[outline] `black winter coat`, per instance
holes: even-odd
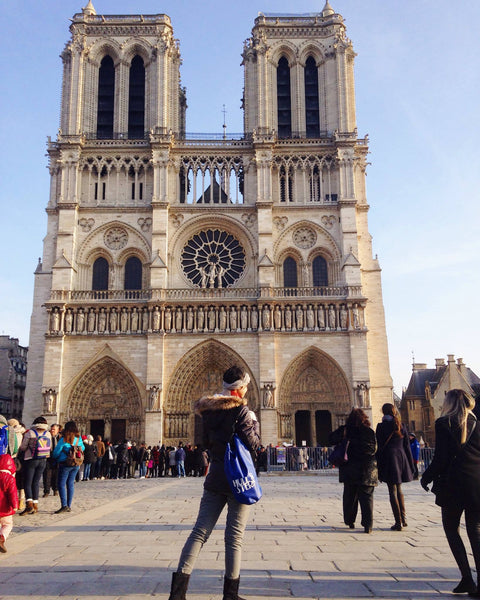
[[[412,481],[414,476],[414,465],[408,437],[408,432],[402,423],[401,428],[402,438],[393,433],[394,429],[394,424],[393,420],[384,420],[376,426],[376,434],[378,447],[377,451],[378,473],[380,481],[390,484],[397,484]]]
[[[373,429],[367,426],[363,426],[349,430],[346,436],[349,442],[347,453],[348,457],[348,463],[339,467],[339,482],[355,485],[376,486],[378,483],[378,474],[376,457],[375,453],[376,449],[376,438]],[[340,443],[344,436],[345,426],[342,426],[330,435],[330,443],[335,444]]]
[[[460,445],[461,433],[455,422],[446,417],[440,417],[435,423],[436,440],[434,457],[422,477],[422,485],[427,485],[433,481],[432,491],[436,494],[436,504],[440,506],[452,507],[480,511],[480,426],[478,422],[473,429],[476,420],[474,415],[469,415],[467,422],[467,437],[471,433],[470,437],[464,445]]]
[[[84,453],[84,463],[87,464],[91,464],[95,462],[96,462],[96,448],[93,444],[89,444],[85,443],[84,446],[85,446]]]
[[[216,395],[203,397],[195,403],[195,412],[202,416],[203,430],[203,446],[210,450],[211,464],[204,485],[205,489],[219,493],[232,494],[231,490],[224,472],[224,458],[226,447],[235,431],[251,452],[255,452],[260,443],[259,428],[258,421],[253,420],[247,405],[247,401],[236,396],[225,395]]]

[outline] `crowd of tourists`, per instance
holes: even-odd
[[[224,507],[228,510],[225,535],[225,561],[224,600],[242,600],[238,594],[242,540],[249,513],[249,504],[238,500],[224,469],[224,456],[234,433],[241,438],[248,452],[257,457],[257,471],[267,469],[267,452],[260,444],[258,421],[244,399],[249,381],[248,373],[238,367],[233,367],[224,374],[222,393],[204,397],[195,404],[195,411],[203,419],[204,446],[179,443],[177,447],[132,442],[126,439],[115,445],[99,436],[81,435],[74,421],[49,426],[44,416],[36,417],[29,429],[14,419],[7,421],[0,414],[0,552],[6,552],[6,541],[13,525],[13,515],[18,509],[21,516],[37,513],[41,483],[44,497],[52,493],[59,496],[60,506],[56,513],[71,512],[75,481],[110,479],[170,477],[205,477],[204,490],[196,523],[182,550],[177,569],[173,574],[169,600],[184,599],[195,560],[215,525]],[[448,543],[461,574],[461,580],[453,591],[480,598],[480,429],[477,425],[480,409],[472,397],[461,390],[453,389],[446,394],[441,417],[435,422],[436,446],[434,455],[421,477],[421,485],[427,492],[431,483],[436,502],[441,508],[442,523]],[[418,478],[419,443],[415,436],[407,431],[394,404],[387,403],[382,406],[383,418],[374,431],[365,412],[360,408],[353,408],[344,425],[332,433],[329,442],[335,446],[329,461],[339,468],[339,481],[343,484],[343,515],[345,524],[353,530],[359,509],[364,532],[370,534],[373,528],[373,493],[379,481],[387,484],[394,521],[392,531],[401,531],[408,526],[402,484]],[[460,533],[460,521],[465,514],[466,529],[471,546],[478,580],[473,579],[465,546]],[[308,468],[308,451],[292,452],[300,468]]]

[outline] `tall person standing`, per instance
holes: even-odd
[[[378,424],[376,429],[377,447],[378,476],[380,481],[387,483],[389,494],[390,502],[395,522],[391,530],[400,531],[407,526],[404,496],[400,484],[412,481],[414,477],[414,465],[406,428],[401,422],[399,412],[393,404],[387,403],[382,406],[383,417],[382,422]]]
[[[436,497],[435,503],[441,507],[442,523],[450,548],[459,568],[462,578],[459,584],[453,589],[453,593],[469,593],[472,597],[480,598],[480,427],[473,411],[476,401],[461,389],[452,389],[446,394],[440,418],[435,421],[435,451],[432,461],[421,478],[421,486],[428,491],[428,485],[433,481],[432,490]],[[474,582],[468,560],[466,550],[459,531],[461,516],[465,513],[466,530],[471,546],[477,573],[477,586]]]
[[[203,427],[204,446],[210,449],[212,462],[204,484],[204,489],[196,522],[183,548],[177,570],[173,575],[169,600],[185,600],[189,579],[199,552],[208,539],[224,508],[227,504],[227,514],[225,534],[225,570],[223,594],[223,600],[243,600],[238,595],[242,542],[251,506],[237,502],[231,490],[224,469],[224,458],[227,445],[234,431],[251,452],[255,452],[260,443],[259,426],[256,416],[247,406],[246,395],[250,377],[241,367],[233,366],[223,374],[223,389],[221,393],[201,398],[195,405],[195,412],[202,417]]]

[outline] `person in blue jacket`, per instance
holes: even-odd
[[[74,485],[76,476],[79,470],[79,465],[71,466],[67,466],[66,461],[71,447],[77,445],[83,452],[85,448],[76,424],[74,421],[70,421],[65,424],[62,435],[55,448],[53,454],[53,458],[58,462],[58,489],[61,502],[61,507],[54,513],[70,512],[74,493]]]
[[[414,433],[409,432],[409,440],[414,466],[414,479],[419,479],[418,464],[420,452],[420,444]]]

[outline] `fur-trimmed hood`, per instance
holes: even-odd
[[[194,410],[196,414],[201,415],[206,411],[211,411],[228,410],[243,406],[247,406],[248,403],[246,398],[241,398],[236,396],[221,394],[216,394],[212,396],[205,396],[199,399],[194,405]]]

